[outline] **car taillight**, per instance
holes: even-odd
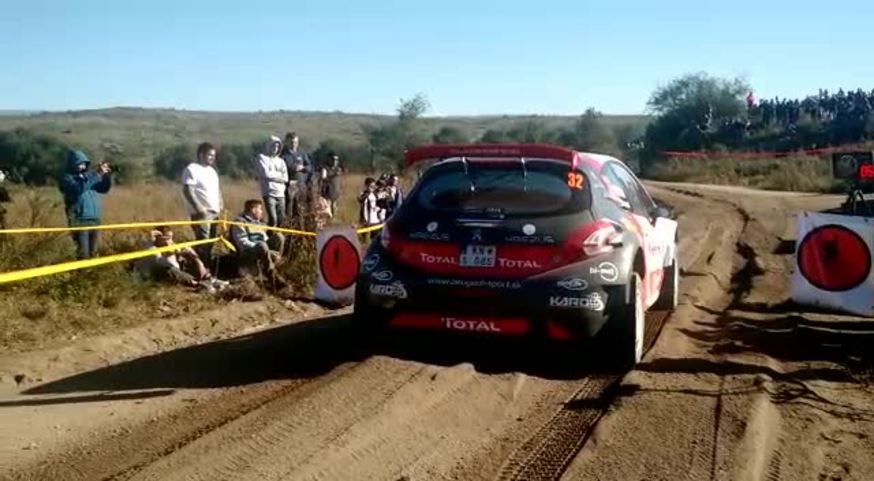
[[[600,220],[583,227],[569,235],[563,246],[565,261],[577,261],[609,253],[613,251],[617,246],[621,245],[622,231],[620,225],[610,221]]]

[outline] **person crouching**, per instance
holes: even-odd
[[[268,236],[266,225],[263,219],[265,214],[263,201],[258,199],[250,199],[245,202],[243,211],[235,220],[236,224],[230,229],[231,241],[236,249],[240,273],[244,276],[265,276],[274,288],[280,289],[286,286],[287,282],[277,271],[276,264],[279,260],[284,242],[283,236],[277,232],[272,236]]]
[[[158,280],[193,287],[202,287],[211,292],[223,289],[229,283],[213,277],[194,249],[190,246],[174,251],[157,254],[153,257],[152,276]],[[157,249],[174,245],[174,234],[170,226],[160,226],[152,232],[152,249]]]

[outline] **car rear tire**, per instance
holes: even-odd
[[[631,277],[628,287],[628,301],[618,306],[608,322],[607,331],[607,341],[604,346],[608,351],[606,355],[611,367],[621,370],[627,370],[633,368],[643,358],[645,327],[645,310],[641,276],[635,272]]]
[[[664,268],[664,276],[659,297],[653,307],[655,310],[673,310],[678,306],[679,298],[679,282],[680,274],[677,256],[675,255],[673,260],[670,266]]]

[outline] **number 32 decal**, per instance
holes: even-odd
[[[583,182],[584,178],[581,173],[573,172],[568,172],[567,177],[567,184],[571,189],[581,190],[583,187]]]

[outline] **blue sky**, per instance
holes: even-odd
[[[0,18],[0,109],[57,110],[109,107],[119,105],[214,110],[340,110],[348,112],[391,113],[400,99],[422,92],[428,96],[432,115],[481,114],[576,114],[591,106],[610,114],[642,113],[652,89],[685,72],[705,71],[718,76],[742,76],[752,84],[759,97],[794,97],[814,93],[820,88],[874,88],[874,35],[869,31],[874,17],[874,1],[705,1],[519,1],[484,2],[446,0],[427,2],[374,0],[358,1],[152,1],[148,2],[5,0]]]

